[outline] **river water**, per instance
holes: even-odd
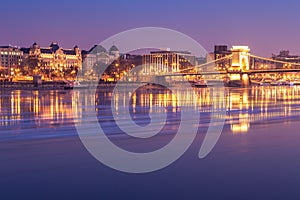
[[[225,88],[223,102],[214,103],[215,96],[209,88],[193,88],[194,96],[186,90],[171,91],[159,88],[142,88],[133,93],[126,91],[113,92],[110,88],[102,89],[96,92],[85,90],[58,90],[22,91],[18,90],[0,91],[0,175],[1,197],[22,199],[36,197],[40,199],[66,198],[135,199],[293,199],[299,199],[300,163],[300,139],[299,135],[300,119],[300,87],[276,87]],[[134,175],[119,172],[102,165],[87,152],[79,139],[75,124],[80,124],[86,118],[100,125],[104,131],[116,144],[125,149],[136,152],[146,152],[160,148],[172,140],[180,124],[185,122],[181,118],[182,107],[187,107],[199,114],[199,119],[193,120],[193,126],[198,126],[198,133],[195,141],[183,157],[166,168],[149,174]],[[152,123],[162,123],[154,120],[161,115],[166,116],[165,124],[157,136],[146,141],[129,137],[117,126],[111,109],[116,110],[115,117],[125,124],[130,120],[142,128]],[[223,115],[218,117],[225,121],[221,137],[212,152],[204,159],[199,159],[198,154],[201,143],[209,126],[221,126],[211,122],[213,112],[221,108],[225,109]],[[131,120],[122,112],[129,110]],[[84,114],[87,110],[91,110],[88,116]],[[130,101],[125,100],[129,97]]]
[[[26,137],[41,137],[73,135],[77,133],[71,130],[74,126],[74,122],[78,121],[81,117],[83,106],[76,107],[76,111],[72,110],[74,107],[74,98],[80,95],[85,95],[82,104],[88,104],[88,101],[96,101],[95,108],[99,121],[105,127],[115,126],[111,110],[113,91],[108,89],[92,93],[88,93],[83,90],[66,90],[34,91],[24,90],[0,91],[0,121],[1,129],[0,140],[19,139],[26,139]],[[225,105],[221,105],[226,109],[225,119],[226,117],[225,126],[230,129],[230,134],[246,134],[248,130],[258,125],[262,125],[269,126],[274,123],[290,123],[291,121],[300,119],[300,87],[254,87],[249,89],[233,88],[226,88],[224,92],[224,101]],[[192,98],[189,93],[184,90],[178,90],[175,94],[168,90],[156,89],[141,89],[132,94],[126,91],[122,91],[116,94],[114,99],[113,106],[130,109],[131,117],[137,124],[141,125],[149,123],[149,113],[166,112],[170,118],[169,122],[175,126],[180,118],[180,107],[188,104],[189,108],[199,112],[201,118],[199,122],[199,127],[209,125],[210,115],[212,111],[213,101],[209,88],[199,88],[194,91],[196,96]],[[129,105],[125,105],[125,96],[131,96],[131,101]],[[122,134],[117,130],[106,131],[107,134]],[[151,108],[158,107],[165,108],[159,110]],[[184,102],[177,99],[184,99]]]

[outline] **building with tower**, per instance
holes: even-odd
[[[94,45],[90,50],[86,51],[82,51],[83,65],[83,72],[86,73],[92,71],[96,64],[102,63],[102,65],[107,66],[109,65],[116,60],[118,60],[120,56],[120,53],[118,49],[115,45],[111,46],[111,47],[108,51],[101,45]]]
[[[59,46],[57,42],[52,42],[49,47],[40,47],[37,43],[33,43],[29,48],[21,48],[22,53],[23,51],[25,61],[29,68],[34,68],[36,73],[46,75],[51,77],[55,76],[60,77],[64,76],[66,71],[74,70],[79,71],[82,67],[82,61],[81,50],[76,46],[71,49],[66,49]]]

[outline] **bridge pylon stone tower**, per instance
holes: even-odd
[[[246,73],[250,68],[250,61],[249,54],[250,50],[248,46],[232,46],[231,50],[232,54],[232,59],[231,66],[228,71],[230,80],[233,81],[241,81],[241,86],[246,87],[248,87],[250,83],[248,74]]]

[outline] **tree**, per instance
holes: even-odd
[[[96,74],[99,76],[103,75],[99,73],[103,72],[103,70],[107,68],[108,65],[106,63],[99,61],[95,63],[93,67],[93,70],[95,73]]]

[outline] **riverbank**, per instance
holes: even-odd
[[[0,84],[0,90],[55,90],[74,89],[72,88],[79,89],[86,89],[91,88],[91,87],[96,85],[98,83],[84,82],[80,85],[76,86],[71,86],[66,82],[44,82],[41,84],[36,85],[31,82],[3,82],[1,83]],[[114,83],[100,83],[99,86],[104,87],[111,87],[115,85]]]
[[[21,82],[23,83],[17,82],[7,82],[3,83],[4,82],[0,83],[0,90],[59,90],[80,89],[89,89],[93,88],[97,85],[97,89],[104,88],[108,88],[115,87],[117,83],[117,82],[99,82],[101,83],[93,82],[82,82],[78,85],[72,85],[68,83],[64,82],[43,82],[42,84],[36,85],[30,82]],[[159,85],[140,82],[119,82],[119,86],[123,87],[132,87],[141,84],[145,85],[146,84],[148,89],[160,89],[165,87]]]

